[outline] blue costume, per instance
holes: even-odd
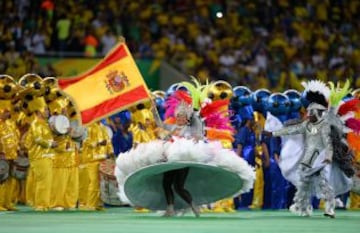
[[[271,93],[269,90],[265,89],[259,89],[252,93],[252,99],[251,103],[253,107],[254,110],[262,114],[265,119],[266,117],[266,107],[267,101]],[[271,198],[272,188],[271,184],[270,167],[268,167],[264,166],[264,161],[262,166],[263,172],[264,183],[263,204],[263,209],[270,209],[271,207]],[[266,148],[270,148],[270,137],[267,136],[263,133],[261,133],[259,140],[260,145],[265,145]],[[266,160],[264,152],[262,156],[262,161]]]
[[[270,165],[270,173],[272,190],[271,195],[271,209],[282,209],[287,208],[287,195],[289,184],[285,179],[282,174],[277,162],[275,156],[280,156],[281,148],[281,141],[280,137],[271,137],[269,143]],[[273,93],[269,98],[267,104],[267,110],[272,114],[277,117],[280,121],[284,123],[288,119],[287,115],[289,111],[290,101],[288,97],[283,94],[279,93]]]
[[[251,105],[251,91],[246,87],[242,86],[238,86],[233,89],[234,96],[231,101],[230,108],[236,116],[232,118],[234,123],[237,124],[233,126],[237,129],[236,130],[235,140],[233,144],[234,150],[240,145],[242,146],[242,150],[241,155],[251,166],[255,166],[255,155],[256,139],[254,130],[248,127],[245,123],[249,120],[253,120],[253,109]],[[241,195],[241,200],[234,198],[235,209],[243,208],[248,208],[252,203],[253,195],[253,191],[251,191]]]
[[[132,147],[133,142],[133,138],[132,134],[128,131],[127,132],[127,128],[129,125],[131,120],[131,116],[129,111],[125,110],[110,117],[110,118],[113,122],[116,128],[112,127],[113,133],[112,142],[114,150],[114,152],[116,156],[131,149]]]

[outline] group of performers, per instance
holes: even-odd
[[[244,86],[231,87],[225,80],[202,85],[195,79],[174,84],[165,91],[153,91],[152,99],[98,122],[83,127],[74,102],[59,89],[56,78],[42,78],[34,74],[26,74],[17,83],[8,75],[0,75],[0,210],[15,210],[16,203],[24,203],[39,211],[72,209],[91,210],[102,210],[104,202],[111,205],[131,205],[152,210],[164,210],[164,216],[173,216],[189,208],[198,217],[201,211],[226,212],[242,209],[262,208],[267,209],[281,209],[288,208],[293,212],[302,216],[311,216],[313,206],[317,209],[319,202],[324,202],[324,214],[329,217],[335,217],[336,196],[350,194],[350,208],[360,208],[358,179],[360,162],[359,132],[360,128],[360,100],[358,91],[352,91],[347,83],[343,86],[313,81],[304,83],[305,90],[288,90],[283,93],[272,93],[264,88],[253,92]]]
[[[184,82],[172,85],[166,93],[156,95],[156,103],[160,117],[166,122],[172,123],[175,129],[180,127],[175,113],[177,108],[184,108],[178,100],[190,98],[189,104],[194,110],[187,124],[199,132],[198,123],[191,123],[194,116],[203,121],[204,132],[202,140],[209,144],[213,141],[221,142],[223,148],[231,149],[255,169],[256,179],[250,192],[241,190],[236,193],[234,201],[217,201],[209,211],[206,205],[204,211],[224,212],[235,209],[263,208],[268,209],[280,209],[289,208],[292,212],[304,216],[310,216],[313,208],[323,207],[325,216],[335,217],[334,206],[345,207],[350,189],[350,208],[359,208],[358,184],[359,174],[359,131],[359,92],[351,90],[347,82],[343,87],[331,83],[327,85],[319,81],[310,81],[303,84],[305,89],[301,92],[296,90],[288,90],[283,93],[272,93],[264,88],[252,92],[245,86],[232,87],[223,80],[206,85],[200,85],[196,81],[192,83]],[[196,162],[203,163],[201,152],[195,160],[190,155],[193,153],[182,148],[195,148],[199,143],[196,135],[196,144],[187,146],[179,143],[177,130],[169,130],[172,137],[154,141],[141,146],[119,156],[117,160],[117,176],[123,198],[133,204],[146,206],[149,200],[156,205],[147,207],[155,209],[164,209],[164,206],[159,207],[159,200],[154,200],[133,186],[141,183],[141,189],[158,196],[163,193],[168,194],[167,175],[162,175],[167,169],[163,168],[156,172],[150,170],[165,163],[170,167],[179,162]],[[215,123],[207,121],[211,117],[200,114],[210,103],[221,106],[221,101],[226,102],[226,108],[212,108],[213,112],[220,113],[229,118],[232,128],[226,128],[223,121]],[[193,190],[190,178],[186,178],[193,169],[191,165],[187,165],[186,175],[181,180],[182,187],[187,187],[192,195],[192,199],[184,198],[186,200],[196,200],[198,194]],[[161,184],[160,173],[163,181],[163,189],[159,186],[153,186],[162,193],[154,193],[151,187],[146,187],[143,183],[153,181]],[[249,176],[240,177],[241,180],[251,179],[251,172],[242,166]],[[165,216],[172,215],[174,211],[170,208],[166,209]],[[212,163],[216,166],[230,170],[228,166]],[[176,151],[180,159],[171,155]],[[188,206],[194,209],[193,203],[188,202]],[[199,175],[198,180],[207,180]],[[223,190],[227,185],[226,180],[223,184]],[[292,134],[298,134],[293,136],[284,136]],[[183,97],[184,92],[189,96]],[[175,191],[178,185],[174,184]],[[194,203],[201,204],[200,200]],[[174,146],[177,142],[179,147]]]
[[[73,102],[65,95],[61,91],[57,85],[57,79],[49,77],[44,79],[35,74],[27,74],[20,78],[19,82],[15,82],[12,77],[5,75],[0,75],[1,129],[1,137],[0,144],[1,158],[0,211],[15,210],[17,203],[27,204],[37,211],[73,209],[78,208],[88,210],[94,210],[103,208],[100,196],[99,171],[99,162],[113,155],[112,144],[106,129],[99,121],[89,125],[85,128],[81,126],[80,119]]]

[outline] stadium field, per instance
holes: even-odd
[[[203,213],[200,218],[195,218],[192,213],[188,213],[183,216],[168,218],[161,217],[161,213],[135,213],[133,209],[125,207],[117,208],[108,208],[103,211],[94,212],[76,211],[71,211],[57,212],[53,211],[45,212],[35,212],[27,207],[20,207],[19,211],[15,212],[0,212],[0,233],[68,233],[72,232],[83,233],[105,233],[110,232],[129,233],[221,233],[235,232],[250,233],[254,232],[259,233],[265,232],[268,233],[297,233],[325,233],[333,232],[350,233],[354,232],[358,233],[360,229],[360,211],[338,210],[335,219],[324,218],[321,211],[315,211],[313,217],[301,217],[295,216],[287,211],[262,211],[258,210],[248,211],[241,211],[234,213]]]

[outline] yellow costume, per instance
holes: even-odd
[[[19,144],[19,138],[16,129],[12,128],[12,123],[7,123],[4,119],[0,119],[0,152],[4,154],[4,159],[9,161],[10,163],[17,158],[17,152]],[[16,190],[16,180],[14,177],[10,176],[7,180],[0,185],[0,210],[14,210],[13,196]],[[0,111],[4,110],[3,105]],[[3,114],[5,113],[0,113]]]
[[[252,203],[250,207],[251,209],[255,209],[262,208],[264,200],[264,177],[262,159],[263,153],[263,149],[261,145],[257,145],[256,148],[255,167],[256,177],[254,185],[253,194],[253,199]],[[255,133],[256,137],[256,138],[260,138],[260,135],[263,129],[265,121],[264,117],[259,113],[258,112],[254,112],[254,119],[256,123]]]
[[[131,116],[132,114],[132,122],[134,122],[130,125],[129,130],[132,133],[133,137],[133,142],[135,145],[139,143],[142,143],[151,141],[156,139],[155,131],[155,127],[154,123],[155,123],[154,117],[152,113],[149,109],[145,108],[140,108],[142,109],[133,110]],[[138,105],[142,105],[144,104],[140,104]]]
[[[10,118],[14,116],[12,112],[13,107],[11,101],[13,99],[19,88],[19,87],[15,82],[13,78],[7,75],[1,75],[0,82],[0,113],[1,117],[0,122],[0,150],[2,159],[8,160],[10,166],[17,157],[17,152],[19,148],[19,131],[17,130],[16,123]],[[15,210],[14,204],[14,197],[16,190],[16,179],[10,175],[4,182],[0,184],[0,210]]]
[[[30,126],[29,130],[26,135],[24,141],[24,145],[27,149],[30,163],[29,175],[29,179],[33,187],[33,190],[31,190],[31,186],[27,184],[27,196],[29,203],[31,203],[36,210],[42,211],[47,210],[50,206],[51,189],[53,165],[52,156],[53,158],[54,154],[50,152],[50,147],[51,148],[54,142],[52,132],[47,122],[43,118],[38,117]]]
[[[79,151],[79,159],[80,157],[79,164],[79,170],[78,168],[79,174],[79,179],[78,184],[79,182],[78,195],[78,205],[80,209],[81,209],[85,208],[87,200],[87,192],[89,183],[89,179],[87,173],[87,168],[86,170],[87,164],[87,160],[85,152],[83,150],[83,148],[82,147]]]
[[[113,149],[109,137],[105,128],[99,123],[94,123],[88,126],[88,134],[87,138],[83,141],[82,162],[85,163],[85,171],[81,171],[81,176],[86,176],[88,178],[80,177],[80,183],[84,179],[88,180],[87,194],[84,208],[87,210],[97,210],[102,208],[102,203],[100,199],[100,193],[99,170],[99,163],[103,160],[107,158],[107,156],[113,153]],[[84,194],[79,194],[82,199]],[[81,192],[85,189],[80,188]]]
[[[58,208],[58,210],[65,208],[66,209],[75,209],[78,198],[78,183],[79,179],[78,168],[78,157],[75,142],[73,142],[69,135],[62,135],[58,136],[55,136],[55,140],[59,146],[54,149],[55,154],[53,162],[53,179],[52,183],[51,206],[53,208]]]

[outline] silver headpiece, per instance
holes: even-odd
[[[186,119],[190,119],[193,113],[193,109],[192,106],[183,101],[181,101],[178,105],[175,110],[175,116],[180,115],[184,115],[188,118]]]

